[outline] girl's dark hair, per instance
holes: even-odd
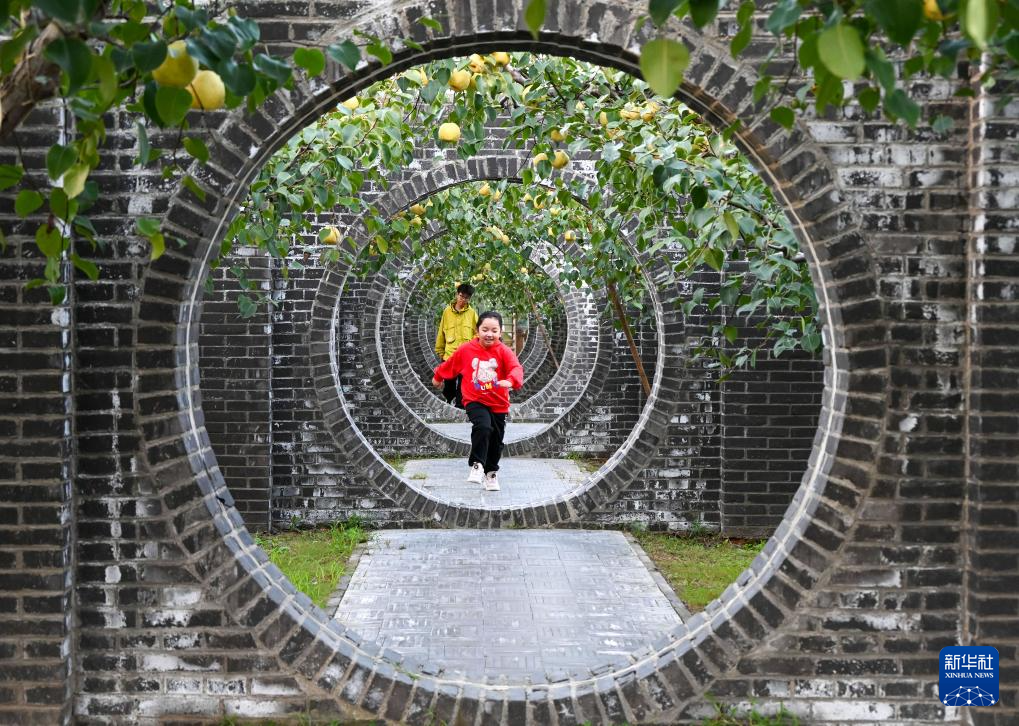
[[[500,328],[504,327],[502,317],[500,313],[495,311],[485,311],[479,315],[477,325],[478,329],[482,321],[488,318],[494,319],[500,324]]]

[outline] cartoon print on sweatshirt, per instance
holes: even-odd
[[[483,391],[490,390],[494,388],[497,377],[497,368],[498,364],[496,358],[491,358],[487,361],[481,361],[476,357],[472,359],[473,378],[473,382],[475,389]]]

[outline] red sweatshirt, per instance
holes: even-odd
[[[498,380],[510,380],[513,389],[519,389],[523,384],[523,370],[516,356],[511,349],[500,341],[485,349],[478,339],[474,338],[458,347],[453,355],[435,369],[434,376],[438,379],[451,379],[459,375],[463,376],[461,391],[464,404],[475,402],[481,403],[496,413],[507,413],[510,407],[509,390],[497,385]]]

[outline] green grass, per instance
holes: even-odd
[[[656,532],[634,532],[635,537],[680,598],[692,612],[698,612],[721,594],[752,561],[764,546],[765,541],[734,542],[717,536],[710,537],[700,536],[695,537]]]
[[[748,713],[738,711],[732,708],[716,704],[717,715],[701,722],[700,726],[799,726],[798,718],[785,709],[784,706],[780,706],[777,713],[769,715],[762,714],[755,708]]]
[[[297,589],[306,594],[320,607],[324,606],[328,598],[345,572],[347,562],[356,545],[367,540],[367,535],[359,522],[354,521],[324,529],[255,536],[256,541],[265,551],[271,560],[288,578]]]

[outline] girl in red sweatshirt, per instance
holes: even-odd
[[[484,483],[485,491],[499,491],[497,474],[503,443],[506,415],[510,408],[509,389],[519,389],[523,384],[523,370],[516,356],[510,348],[501,342],[502,318],[498,312],[486,311],[479,316],[476,337],[457,348],[453,355],[435,369],[432,384],[439,389],[445,380],[463,375],[462,394],[465,410],[472,424],[471,442],[472,446],[468,462],[471,469],[466,481],[478,484]]]

